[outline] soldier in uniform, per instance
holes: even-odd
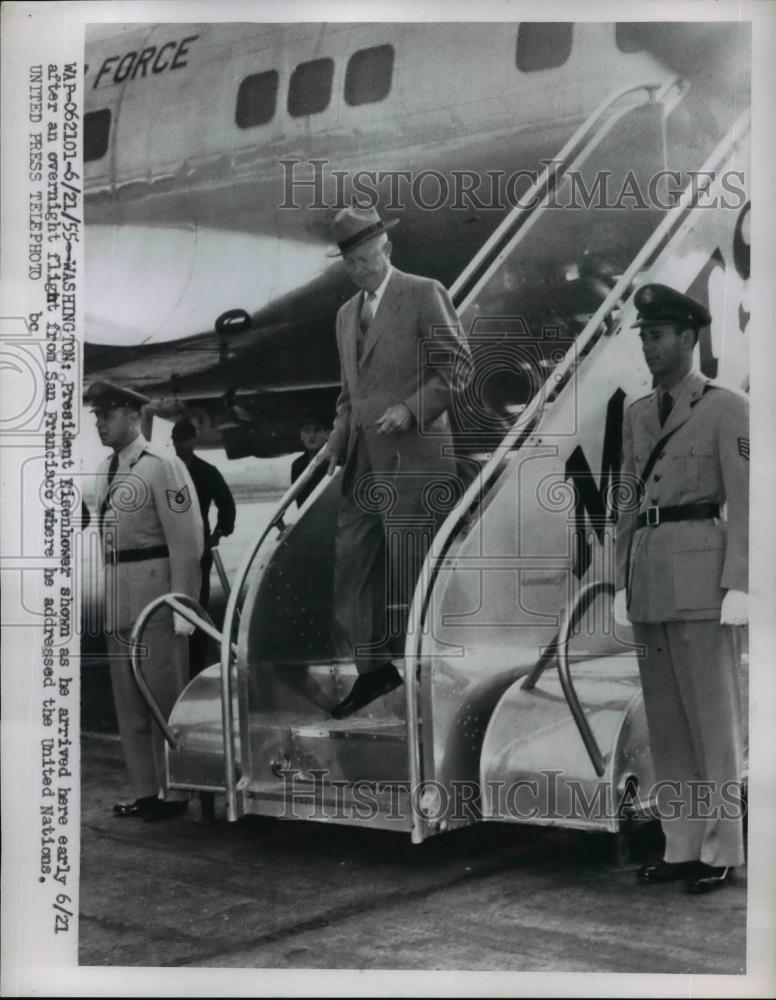
[[[163,784],[163,739],[138,690],[131,672],[129,637],[136,617],[148,602],[164,593],[179,592],[196,599],[199,593],[203,532],[197,497],[184,463],[149,444],[140,432],[141,408],[150,400],[137,392],[99,381],[89,388],[84,400],[92,406],[101,442],[112,449],[113,455],[100,466],[96,487],[96,503],[105,569],[106,638],[115,706],[125,760],[135,800],[114,805],[116,816],[160,820],[181,814],[188,805],[185,793],[165,791]],[[168,715],[188,679],[187,637],[194,627],[164,607],[149,622],[143,641],[146,650],[143,665],[144,676],[163,714]]]
[[[631,619],[639,652],[639,665],[656,779],[673,794],[659,799],[666,842],[663,861],[642,866],[637,877],[644,885],[684,879],[690,892],[703,893],[724,886],[744,859],[740,790],[742,770],[742,709],[739,685],[739,626],[747,623],[748,559],[748,400],[742,394],[712,382],[691,367],[698,330],[711,322],[704,306],[666,286],[653,284],[641,287],[635,295],[643,354],[657,385],[654,391],[630,405],[623,426],[623,482],[635,486],[635,501],[622,513],[617,528],[617,589],[613,614],[621,624]]]

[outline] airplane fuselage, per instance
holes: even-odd
[[[603,98],[631,82],[667,79],[671,70],[614,24],[444,23],[374,24],[179,24],[94,27],[87,40],[85,169],[87,252],[86,374],[128,382],[175,407],[198,400],[212,418],[216,399],[251,395],[258,423],[284,408],[296,413],[309,397],[330,406],[340,379],[332,326],[336,309],[353,291],[338,260],[330,256],[330,219],[353,196],[378,202],[381,212],[402,222],[393,232],[394,260],[404,270],[430,275],[449,284],[565,140]],[[227,310],[244,310],[246,326],[226,336],[213,333],[215,320]],[[286,447],[279,438],[266,444],[269,454]]]

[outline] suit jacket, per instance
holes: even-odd
[[[111,485],[109,502],[105,507],[110,459],[106,459],[99,468],[96,486],[97,512],[100,519],[103,551],[107,557],[112,550],[119,551],[163,545],[168,545],[169,556],[133,562],[113,563],[106,557],[105,574],[106,625],[109,629],[130,628],[145,605],[154,598],[172,591],[181,592],[197,600],[200,586],[200,559],[204,548],[202,521],[194,485],[184,464],[177,456],[167,454],[151,445],[141,435],[120,453],[118,468]],[[170,612],[163,610],[158,613],[159,618],[170,618]]]
[[[336,324],[342,387],[330,440],[335,451],[347,463],[342,488],[347,488],[348,463],[360,434],[367,451],[372,471],[390,475],[401,490],[402,473],[457,473],[448,411],[464,384],[471,358],[457,316],[444,287],[437,281],[404,273],[394,268],[368,332],[362,336],[358,328],[362,298],[360,291],[339,309]],[[403,402],[415,417],[410,429],[392,434],[377,434],[375,423],[388,407]],[[360,364],[357,359],[358,338],[363,336]]]
[[[654,623],[675,620],[717,619],[722,598],[726,589],[748,590],[748,509],[749,439],[748,400],[744,395],[712,382],[692,371],[680,389],[674,407],[663,427],[659,425],[657,391],[635,401],[626,412],[623,428],[623,491],[631,494],[656,443],[670,431],[677,429],[662,451],[639,498],[622,510],[617,525],[617,589],[627,587],[629,613],[632,621]],[[725,519],[672,522],[636,529],[636,515],[651,506],[685,505],[704,502],[726,504]]]
[[[236,514],[236,507],[230,488],[217,468],[194,453],[187,467],[196,491],[203,523],[204,536],[206,545],[211,536],[209,517],[211,503],[215,503],[217,514],[216,530],[225,536],[231,535],[234,529]]]

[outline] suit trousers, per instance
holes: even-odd
[[[365,445],[359,437],[343,474],[343,494],[338,520],[335,551],[334,595],[335,647],[340,656],[353,658],[359,673],[371,672],[393,658],[402,657],[408,626],[408,612],[419,573],[440,519],[423,499],[429,495],[424,488],[433,482],[433,473],[408,475],[399,477],[372,471]]]
[[[168,799],[183,799],[188,796],[183,792],[166,792],[164,785],[164,739],[137,687],[131,670],[129,637],[132,629],[122,629],[105,637],[110,660],[111,680],[120,736],[127,769],[135,797],[140,798],[159,795]],[[171,620],[151,621],[145,631],[143,644],[146,648],[146,655],[140,659],[144,677],[163,714],[167,719],[188,678],[188,637],[175,636]]]
[[[743,720],[740,677],[739,629],[709,619],[655,624],[633,623],[635,640],[642,648],[639,663],[655,776],[659,785],[665,783],[658,797],[658,810],[666,840],[665,860],[669,862],[700,861],[712,866],[737,866],[745,861],[740,793],[743,752]]]

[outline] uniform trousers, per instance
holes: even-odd
[[[699,860],[714,867],[737,866],[745,861],[740,796],[743,749],[743,721],[740,679],[739,629],[709,619],[655,624],[633,623],[634,637],[644,652],[638,658],[656,782],[665,784],[658,797],[658,808],[666,843],[664,860],[671,863]]]
[[[419,573],[439,522],[439,513],[434,511],[433,473],[373,473],[364,441],[359,437],[343,473],[343,495],[338,518],[335,552],[334,597],[335,643],[338,654],[353,658],[359,674],[375,670],[388,661],[403,656],[408,623],[408,612]]]
[[[166,792],[164,785],[164,739],[137,687],[131,670],[129,637],[132,629],[122,629],[106,636],[115,708],[125,761],[135,797],[141,798],[160,795],[170,800],[187,798],[184,792]],[[172,620],[150,621],[142,637],[146,655],[140,655],[144,678],[166,719],[170,713],[188,678],[188,638],[174,634]]]

